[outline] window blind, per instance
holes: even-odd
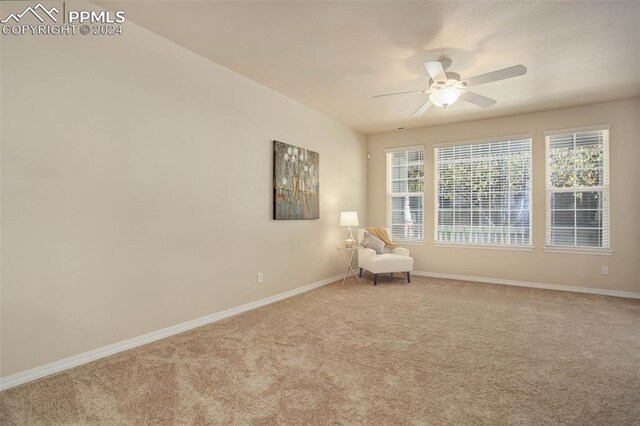
[[[401,242],[424,242],[424,146],[399,149],[387,150],[387,227],[390,228],[393,240]]]
[[[436,200],[435,241],[440,242],[470,244],[503,245],[531,245],[530,203],[531,159],[531,138],[527,136],[435,147],[435,160],[437,184]]]
[[[609,157],[608,150],[609,132],[608,128],[592,129],[584,131],[570,131],[546,135],[546,184],[547,188],[546,229],[546,246],[562,247],[609,248]]]

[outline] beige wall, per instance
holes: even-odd
[[[358,210],[362,220],[366,220],[366,140],[350,128],[128,22],[121,37],[1,37],[2,179],[2,377],[14,373],[315,282],[343,272],[335,247],[345,235],[338,223],[340,210]],[[272,139],[300,145],[320,153],[321,220],[272,221]],[[256,285],[256,272],[264,272],[264,284]]]
[[[426,146],[425,159],[425,245],[408,245],[415,259],[415,270],[419,271],[585,287],[621,291],[640,292],[640,166],[640,98],[494,119],[374,135],[368,138],[368,151],[372,154],[368,166],[368,205],[370,225],[385,225],[386,185],[385,148],[424,144]],[[434,233],[433,144],[529,133],[533,134],[532,224],[534,250],[530,252],[506,251],[502,250],[437,247],[433,244]],[[581,255],[544,252],[545,236],[545,180],[544,159],[545,151],[544,130],[559,129],[610,123],[610,160],[611,182],[610,198],[611,220],[611,243],[614,253],[610,256]],[[600,275],[602,265],[609,266],[609,276]]]

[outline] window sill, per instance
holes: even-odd
[[[425,245],[425,241],[407,241],[393,240],[393,242],[399,245],[418,245],[422,246]]]
[[[523,251],[530,252],[534,250],[534,246],[512,245],[506,245],[484,244],[455,243],[450,243],[434,241],[433,245],[436,247],[459,248],[466,249],[477,249],[496,250],[519,251]]]
[[[545,246],[544,251],[550,253],[573,254],[589,255],[610,256],[613,254],[613,250],[609,249],[597,248],[566,247]]]

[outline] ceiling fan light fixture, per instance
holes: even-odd
[[[462,92],[458,88],[449,86],[438,89],[432,92],[429,96],[429,100],[436,106],[446,108],[456,102],[460,96]]]

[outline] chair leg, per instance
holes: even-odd
[[[360,268],[359,271],[359,278],[362,278],[363,274],[363,268]]]
[[[374,274],[374,285],[377,285],[377,280],[378,274]]]
[[[408,283],[411,283],[411,279],[410,272],[406,272],[407,279]]]

